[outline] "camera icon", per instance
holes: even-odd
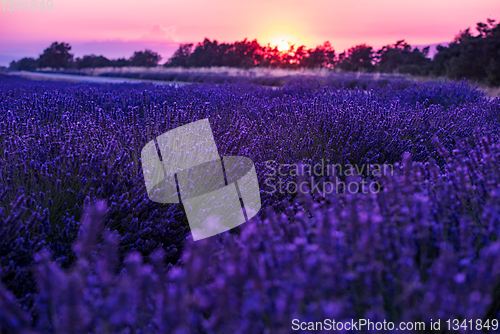
[[[171,130],[159,136],[146,144],[141,153],[142,168],[148,196],[151,200],[160,203],[182,203],[185,210],[194,240],[200,240],[229,230],[247,221],[256,215],[261,207],[260,191],[254,164],[250,158],[239,156],[225,156],[221,158],[218,152],[208,119],[203,119]]]

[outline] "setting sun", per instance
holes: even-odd
[[[288,51],[290,47],[287,41],[283,40],[278,44],[278,50],[282,52],[287,51]]]

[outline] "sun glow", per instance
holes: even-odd
[[[287,41],[283,40],[278,44],[278,50],[282,52],[287,51],[291,48],[290,47]]]

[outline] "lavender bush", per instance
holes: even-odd
[[[136,252],[126,254],[125,265],[117,275],[120,236],[107,228],[101,236],[103,224],[110,210],[103,201],[92,204],[83,217],[79,236],[73,247],[78,259],[68,271],[51,261],[53,256],[46,250],[38,254],[36,270],[38,289],[35,305],[36,323],[34,331],[61,333],[128,333],[132,331],[139,333],[235,333],[288,333],[293,318],[309,321],[332,317],[338,321],[362,318],[377,320],[401,321],[455,318],[480,319],[496,316],[500,306],[496,293],[500,284],[499,197],[499,170],[500,146],[485,138],[475,140],[476,150],[467,145],[451,153],[435,143],[446,161],[442,173],[434,161],[415,164],[407,154],[395,176],[384,179],[385,191],[377,195],[333,195],[320,198],[300,197],[299,208],[288,206],[285,212],[277,215],[269,206],[264,220],[256,219],[243,227],[240,235],[227,234],[197,242],[188,242],[179,265],[164,267],[164,251],[158,250],[151,255],[151,264],[145,264],[142,255]],[[9,316],[2,319],[2,327],[12,331],[27,332],[31,329],[28,316],[17,306],[11,293],[3,290],[1,302]]]
[[[148,85],[84,85],[31,81],[1,77],[0,86],[0,253],[1,259],[0,328],[7,332],[67,333],[71,332],[114,333],[229,333],[290,332],[291,320],[320,321],[325,318],[407,321],[453,318],[496,318],[499,304],[498,232],[500,207],[498,130],[500,100],[488,100],[465,83],[441,84],[396,84],[364,90],[321,87],[315,82],[294,82],[276,91],[248,84],[159,87]],[[246,155],[254,160],[260,181],[264,180],[264,162],[271,159],[282,163],[315,162],[325,158],[341,163],[398,163],[396,176],[380,179],[384,191],[376,195],[278,196],[262,192],[263,208],[260,217],[242,226],[238,233],[227,233],[204,241],[190,242],[188,225],[180,207],[149,202],[143,184],[139,158],[142,145],[165,131],[201,118],[209,118],[221,155]]]

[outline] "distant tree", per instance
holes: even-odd
[[[331,45],[329,41],[325,41],[322,47],[323,47],[325,58],[325,62],[324,66],[329,68],[333,68],[336,64],[336,54],[334,49]]]
[[[288,50],[284,51],[281,52],[281,63],[280,67],[285,68],[294,69],[300,67],[300,62],[297,62],[297,54],[295,49],[295,45],[291,45]]]
[[[164,65],[166,67],[177,66],[184,67],[188,67],[189,65],[189,59],[192,52],[193,44],[191,43],[189,44],[180,44],[179,48],[177,49],[173,55]]]
[[[491,19],[487,19],[487,23],[481,23],[481,22],[477,24],[477,29],[480,35],[484,40],[485,65],[486,77],[489,84],[496,86],[500,86],[500,22],[495,25],[495,20]]]
[[[431,60],[426,57],[430,48],[425,48],[421,51],[417,48],[412,49],[410,45],[403,40],[399,40],[393,45],[387,45],[377,51],[375,58],[377,61],[377,71],[389,73],[394,72],[405,73],[417,75],[428,75],[431,69]]]
[[[434,62],[434,73],[437,75],[444,75],[453,78],[467,78],[477,80],[486,77],[485,64],[486,59],[484,57],[481,36],[474,37],[470,32],[469,28],[459,34],[447,47],[438,47],[438,52],[435,57]]]
[[[432,60],[427,57],[429,51],[429,47],[424,47],[421,52],[418,48],[415,48],[411,51],[403,51],[403,61],[398,70],[399,73],[405,73],[415,75],[429,75],[432,67]]]
[[[260,67],[289,68],[337,68],[347,71],[371,71],[407,73],[417,75],[426,75],[431,74],[439,76],[445,75],[452,78],[466,78],[478,81],[485,81],[490,84],[500,86],[500,24],[489,18],[486,23],[481,22],[477,23],[478,35],[473,35],[468,28],[463,31],[447,46],[438,46],[436,54],[432,60],[428,58],[429,48],[420,49],[414,48],[403,40],[399,40],[395,44],[387,45],[375,52],[372,47],[365,44],[355,46],[337,56],[334,49],[328,41],[313,49],[292,45],[285,51],[280,51],[277,46],[262,46],[256,40],[250,41],[246,39],[232,43],[220,43],[216,40],[205,39],[193,48],[193,43],[181,44],[164,66],[199,67],[226,66],[243,68]],[[70,44],[54,42],[37,60],[27,58],[11,62],[10,69],[33,70],[37,67],[68,68],[89,68],[111,66],[115,67],[134,66],[156,67],[161,59],[159,54],[150,50],[135,52],[130,59],[109,60],[103,56],[87,55],[74,61],[70,52],[71,48]]]
[[[232,43],[218,43],[218,41],[205,38],[203,42],[197,44],[192,52],[193,44],[181,44],[178,49],[164,66],[203,67],[220,66],[224,66],[244,68],[249,68],[257,66],[266,67],[288,68],[311,67],[328,67],[332,68],[335,63],[335,51],[328,41],[315,49],[311,49],[306,51],[304,46],[300,46],[296,50],[295,45],[291,45],[289,50],[285,51],[279,51],[277,46],[261,46],[256,40],[250,41],[246,39]]]
[[[344,70],[349,71],[371,71],[375,68],[373,63],[374,59],[373,51],[372,47],[365,44],[361,44],[351,48],[346,52],[339,55],[338,67]]]
[[[232,44],[227,44],[227,46],[223,46],[224,50],[219,51],[218,53],[224,53],[222,57],[222,62],[224,66],[238,67],[245,68],[249,68],[254,67],[260,64],[263,58],[261,52],[261,47],[257,41],[258,40],[248,41],[246,38],[242,41],[238,41]]]
[[[306,50],[304,45],[301,45],[295,50],[294,55],[293,64],[294,62],[297,66],[298,67],[303,67],[305,66],[303,58],[306,57],[307,53],[307,50]]]
[[[311,68],[324,67],[328,67],[333,68],[335,61],[335,52],[333,48],[327,40],[322,46],[318,46],[314,49],[309,49],[307,52],[307,56],[302,57],[301,66]]]
[[[157,66],[160,60],[161,60],[161,56],[157,53],[147,49],[144,51],[136,51],[130,60],[130,65],[132,66],[136,66],[153,67]]]
[[[474,36],[470,33],[470,29],[467,29],[457,37],[454,42],[458,44],[459,50],[458,55],[450,60],[448,66],[449,70],[448,75],[453,78],[467,78],[475,80],[483,80],[486,76],[486,69],[485,67],[488,62],[488,56],[485,52],[485,44],[482,36]]]
[[[63,43],[53,42],[50,47],[44,50],[43,54],[39,57],[38,62],[38,67],[49,67],[57,69],[62,68],[69,68],[73,59],[73,55],[69,53],[71,46],[67,43],[61,42]]]
[[[128,60],[124,58],[117,58],[119,59],[111,60],[110,61],[110,65],[108,66],[115,67],[125,67],[130,66],[130,60]]]
[[[263,52],[264,56],[263,62],[261,64],[267,67],[277,68],[282,67],[282,63],[283,63],[282,59],[283,53],[279,51],[277,46],[271,47],[269,43],[268,45],[263,48]]]
[[[409,52],[412,47],[403,40],[399,40],[393,45],[387,45],[380,49],[377,53],[375,57],[378,63],[378,69],[380,72],[384,72],[388,73],[397,71],[399,67],[403,64],[403,52]]]
[[[77,58],[75,62],[78,69],[89,68],[95,68],[111,66],[111,61],[103,56],[96,56],[92,54],[93,55],[85,55],[82,59],[78,58]]]
[[[222,66],[222,47],[220,47],[217,40],[212,41],[207,38],[206,37],[202,43],[198,43],[189,58],[189,62],[191,66],[199,67]]]
[[[16,62],[17,61],[12,61],[9,66],[9,69],[23,71],[35,71],[38,65],[37,61],[33,58],[24,58],[20,60]]]
[[[444,76],[449,75],[450,70],[449,67],[449,63],[451,59],[458,56],[460,52],[460,48],[458,43],[453,42],[446,46],[438,45],[436,48],[437,52],[433,58],[432,67],[432,73],[437,76]]]
[[[95,57],[94,62],[94,67],[98,68],[101,67],[106,67],[110,66],[111,62],[110,60],[105,57],[101,55],[102,56],[99,56]]]
[[[240,62],[240,66],[246,68],[258,66],[262,62],[263,56],[261,50],[263,49],[256,39],[249,41],[245,40],[236,43],[235,48],[235,53],[239,55]]]
[[[433,74],[438,75],[445,75],[452,78],[467,78],[476,81],[485,81],[491,85],[500,86],[500,24],[495,24],[495,20],[488,19],[486,23],[478,22],[476,29],[479,35],[473,36],[469,28],[461,32],[447,47],[439,46],[438,51],[433,60]]]

